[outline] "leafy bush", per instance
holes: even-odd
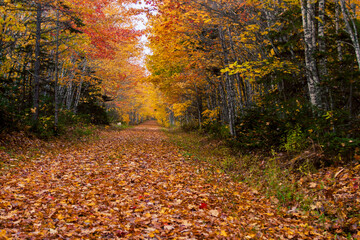
[[[105,107],[101,106],[97,103],[94,101],[92,101],[88,102],[84,102],[78,105],[78,114],[82,115],[86,115],[84,117],[89,119],[90,123],[98,125],[108,125],[109,121]]]
[[[122,119],[118,111],[114,108],[107,110],[108,121],[111,123],[115,123],[120,121]]]
[[[350,118],[349,113],[343,110],[325,111],[315,109],[305,100],[291,99],[281,104],[265,104],[262,106],[257,106],[247,110],[237,119],[236,131],[237,135],[235,141],[231,143],[238,148],[248,150],[255,149],[263,151],[269,151],[273,149],[277,151],[281,150],[292,154],[301,152],[308,148],[310,144],[318,146],[322,148],[326,154],[334,156],[339,155],[344,160],[348,161],[359,151],[358,147],[360,143],[360,118]]]
[[[197,130],[199,129],[199,127],[198,123],[191,121],[193,122],[186,123],[181,126],[182,129],[186,132]]]
[[[54,118],[54,116],[40,116],[39,119],[38,124],[35,126],[34,127],[36,133],[42,138],[47,139],[55,135]]]
[[[360,144],[360,118],[349,118],[349,114],[345,111],[341,110],[337,110],[335,111],[328,111],[322,114],[322,115],[315,119],[312,128],[308,128],[311,133],[309,135],[311,139],[318,143],[329,156],[339,156],[342,160],[349,161],[352,159],[355,154],[359,151],[358,147]]]
[[[84,123],[88,123],[90,122],[87,115],[75,114],[74,112],[64,109],[66,110],[61,110],[59,113],[59,125],[65,126],[74,125],[78,124],[79,122]]]
[[[74,134],[73,132],[74,137],[80,138],[80,137],[92,135],[94,131],[93,132],[93,127],[91,126],[76,126],[74,130]]]
[[[307,145],[307,135],[302,131],[300,126],[298,125],[296,125],[294,129],[292,129],[288,130],[285,138],[284,139],[284,143],[281,148],[285,150],[290,153],[296,153],[301,152],[301,151],[306,149]]]
[[[208,133],[219,138],[226,139],[230,138],[231,135],[230,134],[229,127],[217,121],[209,121],[203,124],[203,131]]]
[[[237,135],[236,139],[239,147],[249,149],[260,149],[269,150],[275,146],[280,146],[281,142],[282,136],[284,136],[285,128],[284,119],[281,118],[279,113],[273,109],[269,108],[263,108],[257,107],[248,110],[241,116],[237,119],[236,131]]]
[[[12,118],[12,114],[10,114],[3,108],[2,107],[0,103],[0,133],[5,130],[14,128],[14,119]]]

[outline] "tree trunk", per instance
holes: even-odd
[[[340,0],[340,4],[343,15],[344,23],[345,21],[346,30],[350,36],[355,52],[356,57],[359,69],[360,71],[360,47],[356,24],[354,18],[350,16],[350,13],[346,5],[345,0]],[[351,21],[351,25],[350,23]]]
[[[326,51],[325,32],[325,0],[319,0],[319,4],[318,2],[319,7],[318,12],[319,16],[318,27],[318,46],[320,54],[319,63],[319,76],[321,82],[326,81],[327,83],[326,79],[328,74],[327,65]],[[328,99],[325,99],[325,95],[326,94],[322,95],[324,98],[322,101],[325,108],[328,109],[332,109],[332,99],[329,87],[326,85],[324,89],[327,93]]]
[[[70,81],[67,88],[65,100],[66,100],[66,108],[67,110],[71,110],[72,101],[75,89],[73,92],[73,83],[74,82]]]
[[[226,98],[228,107],[229,129],[231,136],[236,136],[235,127],[235,100],[233,86],[233,81],[227,71],[224,75],[225,79],[226,94]],[[226,67],[229,63],[229,56],[225,40],[226,41],[224,33],[222,29],[222,28],[221,24],[218,29],[219,33],[219,37],[224,57],[224,64]]]
[[[81,94],[83,81],[81,79],[80,85],[79,83],[75,98],[73,107],[73,111],[76,115],[77,111],[77,108],[80,101]]]
[[[59,17],[58,0],[56,3],[56,38],[55,61],[55,75],[54,94],[54,101],[55,109],[54,118],[54,122],[55,132],[57,132],[58,128],[58,122],[59,106],[58,91],[59,65],[58,67],[59,61]]]
[[[174,113],[172,109],[172,108],[173,107],[169,108],[169,122],[170,126],[176,125],[175,124],[175,120]]]
[[[239,100],[237,105],[241,110],[241,111],[243,110],[243,106],[246,105],[246,93],[245,84],[243,84],[243,82],[239,74],[237,73],[234,75],[237,81],[238,89],[239,89],[238,92]],[[229,37],[230,48],[233,54],[234,58],[237,62],[239,62],[239,58],[237,56],[235,49],[235,45],[233,41],[232,33],[230,27],[228,27],[228,31]]]
[[[320,87],[320,81],[317,70],[317,64],[314,55],[316,47],[315,23],[314,10],[314,4],[311,3],[311,0],[301,0],[301,5],[302,17],[304,32],[305,52],[305,56],[306,74],[309,93],[310,101],[312,105],[318,108],[322,108],[321,94]]]
[[[338,38],[340,27],[340,8],[339,3],[340,2],[336,1],[335,6],[335,24],[336,34]],[[339,62],[343,60],[342,51],[342,46],[340,41],[338,39],[337,42],[337,46]]]
[[[33,114],[33,118],[34,124],[37,124],[39,116],[39,101],[40,81],[40,70],[41,64],[40,60],[41,42],[41,34],[42,14],[42,7],[41,3],[38,3],[37,6],[36,28],[36,37],[35,52],[35,56],[34,77],[34,85],[33,106],[34,109]]]
[[[220,82],[218,86],[220,95],[219,103],[220,107],[221,113],[220,112],[221,119],[224,123],[228,123],[229,121],[228,116],[229,118],[227,102],[226,97],[226,93],[222,82]]]
[[[202,129],[202,101],[200,93],[198,90],[196,83],[194,84],[195,88],[196,95],[197,107],[198,117],[199,129]]]
[[[77,111],[77,108],[80,100],[82,88],[83,82],[83,80],[82,77],[78,86],[78,89],[76,93],[73,109],[74,113],[78,112]],[[87,62],[85,58],[83,65],[83,69],[82,71],[85,75],[86,70]]]
[[[320,79],[323,79],[326,75],[327,74],[326,61],[325,52],[326,54],[325,32],[324,34],[325,20],[325,0],[319,0],[319,6],[318,13],[319,11],[318,31],[318,41],[319,51],[321,55],[320,59],[319,60],[319,67]]]

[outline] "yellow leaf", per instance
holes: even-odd
[[[270,57],[271,57],[275,55],[275,53],[274,49],[271,49],[270,52]]]
[[[0,231],[0,239],[4,239],[7,240],[12,238],[8,238],[6,232],[6,230],[4,229]]]
[[[248,239],[252,239],[256,237],[256,234],[253,233],[248,235],[244,238]]]
[[[228,236],[226,232],[223,230],[221,230],[221,234],[219,235],[226,237]]]

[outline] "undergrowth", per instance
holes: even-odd
[[[262,192],[276,204],[281,206],[290,208],[295,205],[307,210],[312,202],[310,198],[305,195],[297,186],[297,180],[303,174],[307,174],[310,170],[314,170],[314,168],[305,164],[300,165],[297,169],[287,169],[282,166],[281,162],[282,156],[274,152],[272,156],[268,156],[252,154],[244,154],[234,153],[232,149],[226,146],[226,143],[220,140],[209,137],[197,132],[184,132],[178,129],[166,131],[171,140],[183,150],[183,155],[187,158],[198,159],[209,163],[228,174],[234,181],[241,181]]]
[[[217,178],[210,172],[223,171],[234,181],[240,181],[267,197],[273,205],[279,209],[282,214],[298,218],[306,217],[311,218],[314,224],[318,225],[339,236],[352,236],[358,232],[358,213],[360,209],[357,203],[352,200],[359,197],[358,190],[360,183],[358,176],[360,172],[360,160],[347,165],[331,166],[322,165],[323,156],[321,149],[314,148],[306,148],[301,143],[301,135],[300,130],[296,129],[288,133],[288,138],[284,147],[290,152],[278,152],[274,150],[270,153],[251,151],[247,153],[235,151],[226,140],[217,138],[212,135],[206,135],[202,132],[197,131],[185,132],[179,129],[174,129],[166,131],[171,141],[181,148],[184,158],[204,164],[210,165],[209,178]]]

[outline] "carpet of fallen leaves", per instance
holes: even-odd
[[[360,239],[360,192],[359,188],[360,180],[360,164],[350,167],[331,167],[320,169],[319,172],[305,176],[299,179],[298,184],[306,195],[314,197],[314,201],[310,206],[310,211],[308,214],[316,215],[316,211],[322,218],[318,222],[322,224],[326,230],[330,231],[337,235],[350,236],[354,239]],[[295,210],[293,214],[297,214]]]
[[[240,183],[236,183],[220,171],[213,170],[211,174],[206,166],[187,161],[180,153],[179,149],[170,143],[159,127],[152,121],[140,126],[122,131],[102,131],[97,140],[71,145],[56,143],[40,150],[37,154],[29,156],[25,150],[16,156],[21,156],[23,164],[0,172],[0,239],[335,239],[325,228],[313,226],[307,221],[306,217],[282,214],[264,196]],[[0,156],[4,161],[15,161],[2,152]]]

